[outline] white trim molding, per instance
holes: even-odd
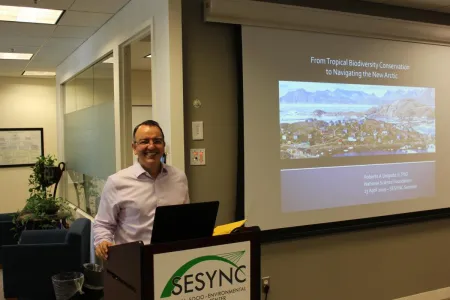
[[[395,299],[393,300],[445,300],[450,298],[450,287],[445,287],[447,288],[443,288],[426,292],[409,296]]]
[[[166,143],[171,149],[168,162],[174,166],[184,170],[185,165],[183,107],[182,29],[181,0],[131,0],[95,33],[78,48],[57,67],[56,82],[60,86],[93,64],[112,51],[114,52],[114,89],[116,146],[116,171],[120,170],[124,165],[122,158],[122,143],[131,145],[131,140],[127,141],[125,136],[121,133],[122,124],[121,113],[120,77],[119,60],[119,47],[144,30],[151,28],[152,64],[152,96],[154,116],[161,125],[165,133]],[[59,144],[59,151],[64,152],[63,129],[60,129],[58,138]],[[58,117],[60,120],[58,126],[63,126],[63,115]],[[63,95],[59,92],[57,101],[63,101]],[[62,109],[59,109],[59,115],[63,113]],[[63,108],[63,102],[58,106]]]
[[[204,0],[204,19],[208,22],[214,22],[287,29],[368,37],[443,45],[450,45],[450,26],[440,25],[414,21],[410,21],[352,13],[348,13],[329,10],[309,8],[305,7],[246,0]]]

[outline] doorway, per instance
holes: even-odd
[[[122,76],[123,97],[127,112],[129,112],[125,118],[125,131],[130,135],[126,139],[125,143],[126,163],[125,167],[130,165],[136,161],[136,159],[130,146],[133,138],[132,133],[135,127],[142,122],[153,118],[152,107],[152,58],[151,35],[149,30],[140,34],[122,48],[123,67]]]

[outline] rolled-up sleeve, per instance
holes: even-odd
[[[106,182],[104,187],[102,193],[97,214],[95,218],[93,227],[94,241],[94,245],[97,246],[100,242],[105,241],[110,241],[112,244],[114,240],[114,235],[117,225],[117,218],[119,211],[117,203],[117,191],[113,180],[110,176]]]

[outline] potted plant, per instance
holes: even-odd
[[[16,239],[23,230],[38,229],[52,229],[61,227],[67,219],[71,219],[71,211],[67,201],[60,197],[56,197],[56,191],[57,185],[65,168],[65,164],[61,162],[56,166],[57,160],[53,155],[38,157],[36,162],[32,168],[32,172],[29,177],[29,191],[30,195],[23,209],[14,214],[13,219],[14,226],[13,228],[16,232]],[[53,194],[50,190],[55,184]]]

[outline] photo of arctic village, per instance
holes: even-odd
[[[435,88],[362,85],[325,83],[280,81],[279,86],[280,130],[280,141],[281,159],[299,159],[325,157],[364,156],[426,153],[435,153]]]

